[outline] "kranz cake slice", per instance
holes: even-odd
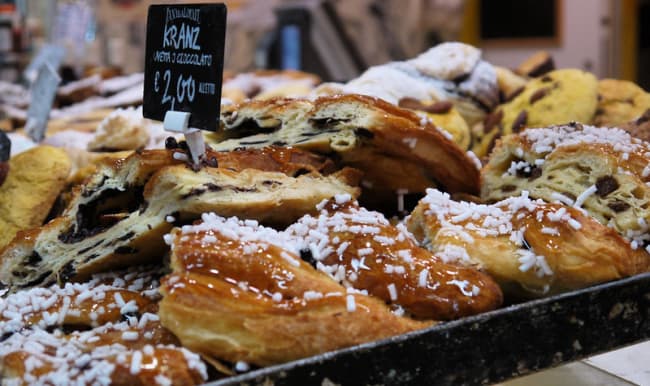
[[[479,174],[475,160],[458,147],[455,143],[426,119],[422,119],[418,115],[375,98],[357,95],[342,95],[319,98],[313,101],[298,99],[278,99],[267,101],[251,101],[236,105],[223,106],[221,117],[221,130],[207,140],[215,150],[224,151],[233,149],[274,145],[295,147],[328,155],[340,165],[350,166],[363,171],[363,198],[392,198],[397,190],[423,194],[426,188],[433,186],[451,192],[463,192],[475,194],[478,190]]]
[[[172,226],[195,220],[205,211],[212,211],[227,216],[237,215],[243,218],[252,218],[266,223],[287,225],[314,208],[318,202],[341,193],[358,196],[358,172],[347,169],[326,176],[319,173],[321,157],[300,156],[297,149],[267,149],[221,153],[207,152],[208,164],[196,171],[186,162],[188,155],[179,149],[144,151],[103,166],[86,184],[77,189],[71,202],[62,215],[44,226],[18,235],[0,254],[0,283],[14,290],[57,282],[61,283],[72,279],[80,280],[94,273],[153,260],[160,260],[167,250],[162,236],[171,230]],[[267,170],[252,169],[250,165]],[[224,167],[216,167],[219,162]]]
[[[650,144],[631,137],[627,132],[616,128],[601,128],[574,123],[568,125],[545,128],[529,129],[519,134],[504,137],[497,146],[482,173],[483,183],[481,196],[485,200],[491,202],[518,195],[525,191],[529,192],[530,197],[542,199],[548,202],[557,202],[585,211],[601,223],[614,229],[630,241],[633,248],[647,247],[650,242],[648,227],[650,220]]]

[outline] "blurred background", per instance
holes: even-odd
[[[550,52],[558,68],[569,67],[586,69],[598,76],[634,80],[647,90],[650,86],[650,60],[650,0],[314,0],[228,0],[228,20],[225,67],[234,72],[265,68],[294,68],[316,73],[324,80],[345,80],[353,78],[371,65],[410,58],[441,41],[458,40],[480,47],[486,60],[505,67],[513,67],[538,50]],[[0,0],[0,79],[11,82],[20,81],[22,71],[34,54],[46,43],[54,43],[67,49],[63,62],[73,78],[93,69],[106,69],[125,74],[143,71],[147,6],[155,2],[147,0]],[[183,3],[179,1],[158,1],[155,3]]]

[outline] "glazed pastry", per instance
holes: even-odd
[[[528,78],[523,77],[504,67],[495,66],[495,70],[497,75],[497,81],[499,89],[499,99],[501,103],[504,103],[510,101],[520,93],[528,82]]]
[[[9,243],[18,231],[28,229],[42,225],[59,194],[64,187],[71,168],[70,159],[63,150],[47,146],[38,146],[17,155],[9,160],[6,177],[0,188],[0,249]]]
[[[603,79],[598,82],[598,104],[595,117],[593,121],[594,125],[613,127],[620,125],[639,118],[646,110],[650,109],[650,95],[634,83],[629,81],[613,79]]]
[[[319,205],[320,212],[318,216],[306,215],[286,230],[301,246],[301,255],[309,261],[319,270],[326,273],[346,287],[366,291],[371,295],[379,298],[392,307],[418,319],[449,320],[495,309],[501,304],[502,295],[499,287],[490,277],[475,270],[443,263],[440,259],[418,246],[411,236],[403,227],[391,225],[382,214],[361,208],[347,195],[338,195],[333,199]]]
[[[527,191],[532,198],[540,198],[550,202],[559,202],[584,210],[604,225],[611,227],[633,242],[632,247],[644,248],[650,241],[648,226],[650,219],[650,188],[647,184],[650,180],[650,145],[631,136],[621,129],[601,128],[574,124],[540,129],[529,129],[517,135],[504,137],[495,149],[482,174],[483,180],[482,199],[493,202]]]
[[[448,194],[430,189],[408,220],[408,229],[430,250],[444,261],[483,269],[501,285],[505,293],[515,298],[540,296],[572,290],[611,280],[618,279],[647,271],[650,266],[650,256],[644,249],[635,249],[614,230],[601,224],[578,209],[560,204],[529,199],[526,193],[489,205],[452,201]]]
[[[8,384],[101,384],[122,385],[145,384],[172,384],[195,385],[207,381],[207,368],[197,355],[181,347],[176,337],[160,325],[157,309],[159,271],[148,269],[133,269],[128,271],[96,276],[87,282],[32,289],[9,295],[0,302],[0,333],[4,337],[0,343],[0,378]]]
[[[207,159],[212,165],[195,172],[187,164],[187,154],[179,149],[142,152],[106,165],[85,184],[75,191],[75,195],[61,217],[56,218],[44,226],[25,233],[0,253],[0,281],[13,290],[56,282],[64,283],[72,279],[81,280],[91,274],[109,269],[151,261],[158,261],[167,249],[162,240],[162,235],[169,231],[174,223],[191,222],[206,211],[257,219],[274,224],[288,224],[314,208],[317,203],[338,193],[358,194],[358,188],[353,186],[359,176],[354,170],[345,170],[325,176],[306,169],[308,157],[298,158],[299,164],[295,168],[281,165],[292,162],[290,153],[300,151],[288,149],[257,151],[258,156],[269,162],[255,161],[255,165],[263,165],[268,169],[295,171],[296,178],[278,171],[265,171],[249,168],[247,164],[253,157],[246,152],[240,162],[236,161],[238,153],[222,154],[207,152]],[[228,168],[216,167],[221,156]],[[311,167],[318,168],[319,164],[314,162]]]
[[[242,361],[262,366],[280,363],[399,334],[423,328],[430,325],[393,314],[382,301],[355,291],[348,290],[301,260],[298,248],[289,237],[270,228],[260,227],[256,221],[223,218],[212,214],[203,214],[201,223],[176,229],[166,239],[172,246],[171,264],[173,272],[163,279],[161,289],[163,296],[159,311],[161,323],[178,337],[184,346],[208,358],[222,359],[232,362]]]
[[[335,154],[334,159],[341,165],[357,168],[364,173],[364,192],[366,197],[394,197],[395,191],[422,192],[428,187],[434,185],[452,192],[464,192],[475,193],[478,189],[478,169],[473,159],[452,142],[448,134],[442,132],[424,119],[413,113],[377,99],[358,95],[345,95],[319,98],[315,101],[282,99],[270,101],[253,101],[239,105],[227,106],[222,109],[223,129],[209,140],[215,150],[230,150],[243,147],[257,148],[274,144],[296,147],[328,155]]]

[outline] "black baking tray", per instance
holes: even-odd
[[[326,385],[329,381],[341,385],[466,385],[495,383],[645,340],[650,337],[650,272],[640,275],[572,292],[509,306],[487,313],[437,325],[423,330],[261,369],[209,383],[210,386],[242,385]]]

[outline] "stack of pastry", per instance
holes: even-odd
[[[1,164],[7,175],[0,189],[0,226],[4,227],[0,260],[0,377],[16,384],[58,383],[71,380],[80,384],[195,384],[253,367],[271,365],[416,330],[498,308],[502,303],[569,291],[647,271],[650,267],[649,212],[650,145],[620,129],[588,126],[629,123],[626,129],[641,132],[647,121],[645,92],[577,70],[554,70],[547,56],[537,55],[514,71],[489,65],[474,47],[454,43],[441,45],[412,60],[373,68],[346,85],[323,85],[317,93],[345,94],[288,99],[295,85],[302,95],[319,80],[297,73],[289,77],[298,83],[278,91],[251,86],[251,77],[234,77],[229,86],[247,86],[238,102],[223,106],[219,131],[205,135],[209,146],[199,166],[191,163],[187,145],[170,137],[163,143],[136,109],[110,113],[89,141],[91,150],[112,153],[70,178],[70,153],[40,145]],[[275,73],[259,74],[254,81],[275,86]],[[468,148],[487,158],[485,168]]]

